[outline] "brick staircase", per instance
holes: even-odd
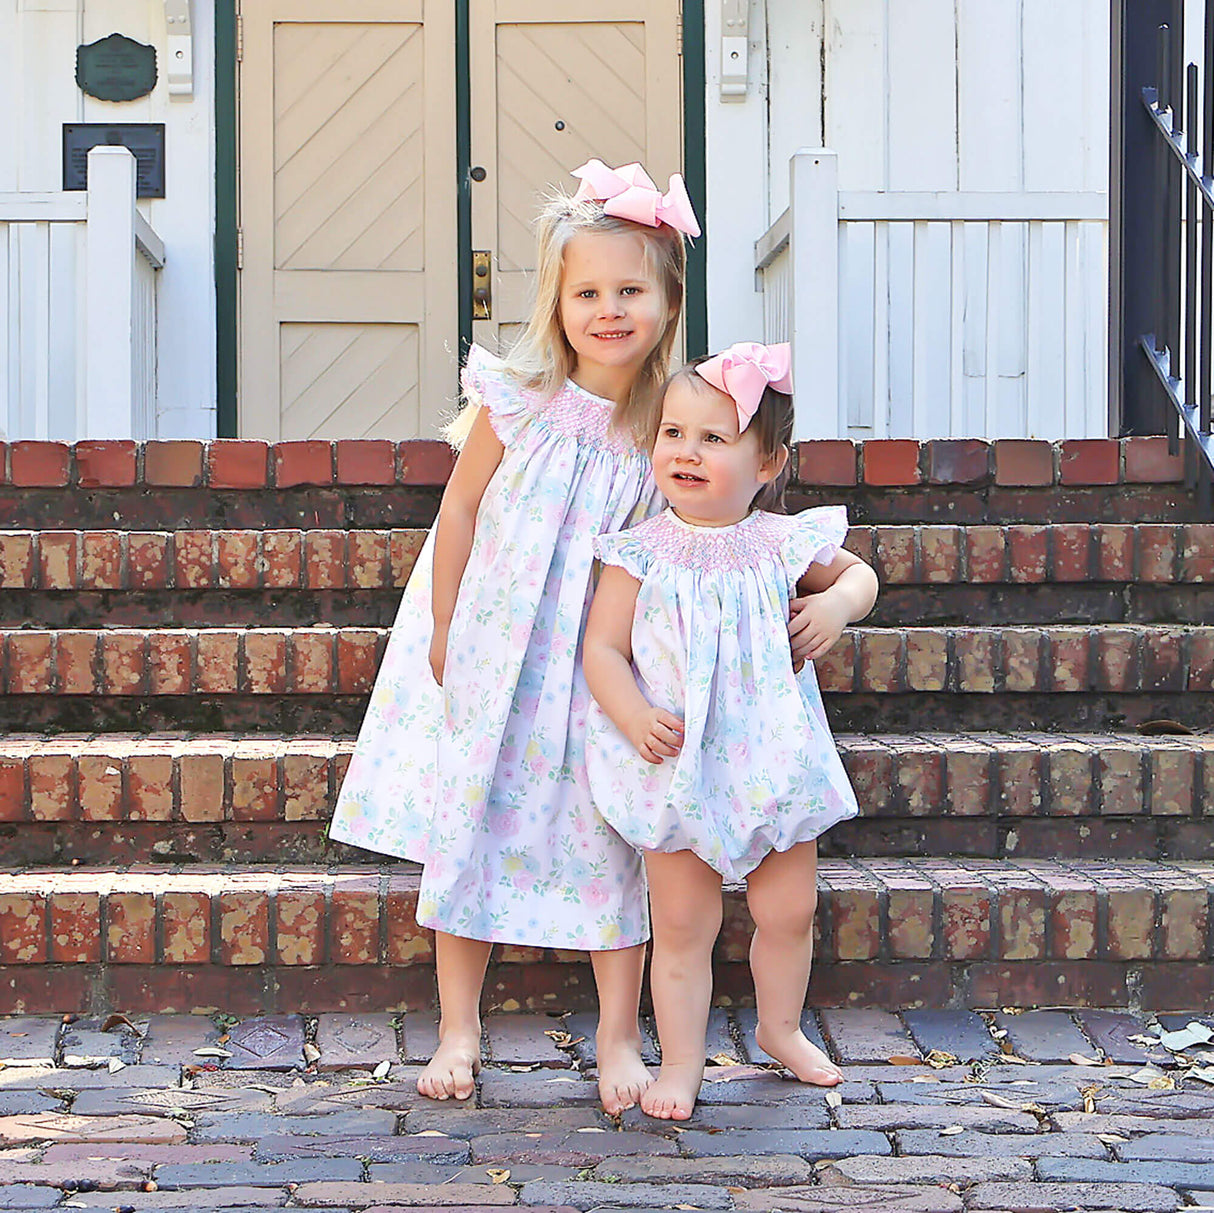
[[[417,869],[327,842],[324,831],[396,605],[451,465],[436,442],[223,443],[16,443],[0,458],[0,1013],[122,1010],[322,1011],[426,1006],[434,1000],[431,940],[413,924]],[[810,999],[820,1006],[1134,1005],[1149,1009],[1214,1007],[1214,604],[1214,524],[1199,516],[1162,439],[1069,441],[802,443],[793,505],[843,501],[854,520],[849,546],[876,564],[885,587],[877,610],[818,667],[862,814],[823,839],[819,954]],[[593,991],[579,954],[500,948],[490,978],[491,999],[505,1008],[585,1008]],[[729,893],[717,988],[723,1000],[745,999],[749,923],[741,896]]]

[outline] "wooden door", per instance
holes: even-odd
[[[429,436],[454,399],[457,334],[454,20],[452,0],[242,0],[243,48],[240,72],[240,203],[243,244],[240,295],[240,429],[242,436],[278,439]]]
[[[578,184],[568,171],[594,156],[614,166],[639,160],[663,190],[670,173],[681,170],[683,145],[678,3],[673,0],[476,0],[471,6],[470,50],[473,249],[492,253],[492,319],[474,323],[474,338],[491,349],[508,348],[529,313],[535,245],[534,221],[540,196],[556,188],[571,190]]]

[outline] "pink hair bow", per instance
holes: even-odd
[[[668,192],[664,196],[638,163],[632,163],[613,170],[598,159],[592,159],[570,172],[581,180],[574,200],[590,199],[603,202],[606,214],[654,227],[664,223],[690,236],[697,237],[702,233],[680,174],[671,174]]]
[[[790,344],[784,343],[768,346],[755,342],[739,342],[693,368],[708,383],[729,395],[736,403],[740,432],[745,431],[756,411],[766,388],[770,386],[783,393],[792,393]]]

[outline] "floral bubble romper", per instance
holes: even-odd
[[[429,664],[433,531],[426,541],[404,594],[330,827],[330,838],[423,863],[417,923],[465,938],[548,947],[610,951],[648,939],[648,915],[641,859],[594,811],[585,771],[585,730],[590,701],[581,665],[581,641],[593,585],[593,536],[638,522],[660,505],[646,455],[609,425],[614,405],[569,381],[550,400],[524,388],[485,350],[472,346],[461,380],[468,400],[484,407],[506,451],[480,502],[473,543],[450,626],[443,688],[436,685]]]
[[[848,530],[843,507],[820,507],[791,516],[755,511],[734,526],[706,527],[685,523],[670,509],[625,532],[598,537],[595,549],[604,563],[620,567],[640,582],[631,635],[634,669],[646,699],[683,717],[685,732],[680,754],[657,765],[646,762],[596,704],[592,711],[587,742],[588,769],[597,807],[620,834],[638,849],[665,852],[691,850],[729,882],[743,879],[771,851],[814,839],[835,823],[857,815],[857,802],[829,729],[812,663],[794,674],[787,628],[790,596],[811,562],[832,562]]]

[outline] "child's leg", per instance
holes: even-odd
[[[417,1086],[421,1095],[440,1100],[451,1098],[466,1099],[474,1092],[474,1075],[480,1070],[481,1058],[480,998],[492,944],[435,931],[436,968],[440,1009],[439,1048],[418,1079]]]
[[[806,842],[783,852],[771,851],[748,877],[747,901],[755,926],[750,953],[758,1014],[756,1040],[763,1050],[790,1069],[802,1081],[828,1087],[842,1081],[842,1073],[824,1053],[805,1038],[800,1026],[812,961],[814,915],[817,907],[816,884],[817,842]]]
[[[689,850],[670,854],[645,853],[653,931],[653,952],[650,982],[662,1056],[659,1078],[641,1097],[642,1111],[657,1118],[683,1120],[690,1118],[703,1077],[707,1026],[712,987],[711,955],[722,922],[721,877]]]
[[[596,1041],[599,1092],[604,1110],[612,1116],[635,1105],[653,1078],[641,1059],[641,1037],[638,1024],[639,1002],[644,968],[645,948],[644,944],[617,950],[590,953],[598,992],[599,1018]]]

